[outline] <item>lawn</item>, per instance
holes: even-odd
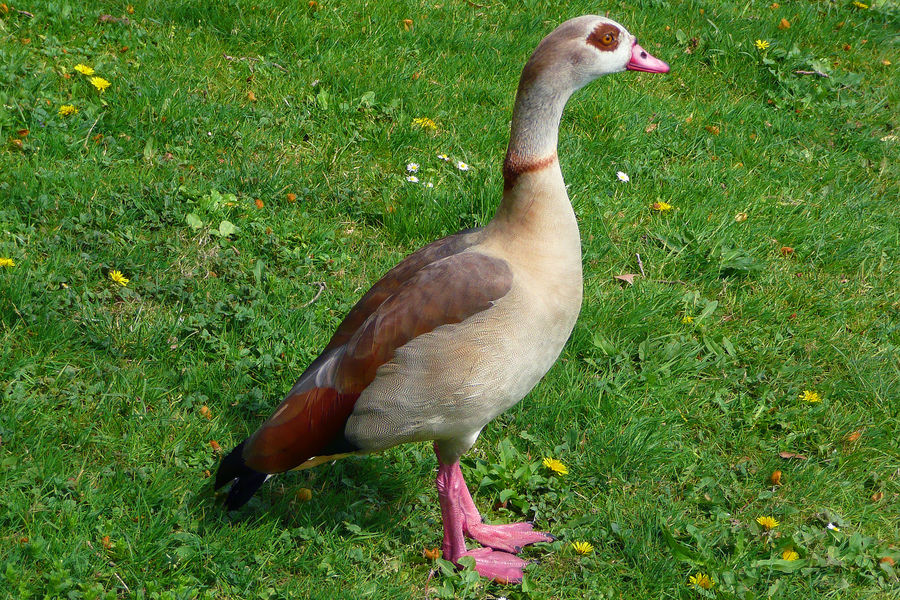
[[[646,0],[614,4],[460,1],[262,0],[133,2],[48,0],[0,5],[0,597],[21,598],[794,598],[898,598],[900,593],[900,202],[898,4],[892,2]],[[586,294],[579,322],[559,361],[530,395],[487,427],[462,465],[489,522],[532,519],[559,538],[525,552],[537,560],[522,585],[500,586],[425,556],[441,542],[433,453],[425,443],[277,477],[242,510],[229,516],[209,488],[218,460],[266,417],[366,288],[406,254],[437,237],[488,222],[497,206],[514,91],[522,65],[541,38],[569,16],[608,10],[673,70],[667,75],[627,73],[605,77],[573,96],[561,123],[559,155],[582,234]],[[546,468],[544,458],[561,460],[567,475]],[[406,181],[410,162],[419,163],[418,184]]]

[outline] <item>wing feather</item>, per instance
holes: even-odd
[[[301,377],[278,409],[247,441],[242,454],[247,465],[258,471],[273,473],[291,469],[324,452],[347,451],[349,442],[343,441],[343,430],[359,395],[376,377],[378,368],[391,360],[396,350],[410,341],[443,325],[459,323],[471,316],[485,310],[508,292],[512,284],[512,273],[506,261],[471,251],[466,251],[441,258],[424,266],[403,281],[390,286],[390,292],[359,324],[343,343],[329,346]]]

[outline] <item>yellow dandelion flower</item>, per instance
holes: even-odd
[[[858,1],[853,1],[852,4],[853,7],[863,10],[867,10],[869,7],[869,5],[863,3]]]
[[[427,129],[436,130],[437,126],[434,120],[426,117],[421,117],[413,119],[412,124],[423,129]]]
[[[91,76],[95,74],[95,70],[89,66],[80,63],[74,66],[74,70],[86,76]]]
[[[572,543],[572,547],[577,554],[586,555],[594,551],[593,545],[588,542],[583,541],[580,541]]]
[[[72,105],[61,105],[58,110],[59,116],[64,117],[69,116],[78,112],[78,109]]]
[[[687,315],[682,318],[681,323],[684,324],[693,324],[695,319],[691,316]]]
[[[99,77],[91,77],[90,82],[96,89],[102,93],[106,89],[111,85],[110,82],[103,78]]]
[[[822,401],[822,398],[817,392],[808,390],[804,390],[800,396],[801,400],[808,403],[817,403]]]
[[[773,529],[779,526],[779,522],[775,518],[768,516],[761,516],[756,519],[756,522],[767,530]]]
[[[109,273],[109,278],[113,281],[123,286],[127,286],[130,280],[130,279],[124,277],[121,271],[115,270],[111,270]]]
[[[543,466],[560,475],[568,475],[568,468],[560,461],[556,459],[550,458],[544,458],[542,462]]]
[[[9,268],[15,266],[15,262],[13,259],[4,257],[0,257],[0,267],[5,267]]]
[[[700,588],[707,590],[711,589],[716,583],[706,574],[702,573],[699,573],[691,576],[690,575],[689,582],[692,586]]]
[[[770,43],[768,41],[760,39],[757,39],[754,44],[757,49],[761,51],[768,49],[770,47]]]
[[[788,548],[783,551],[782,555],[782,559],[788,561],[794,561],[799,559],[799,554],[795,550]]]
[[[673,206],[666,202],[661,201],[659,202],[654,202],[651,206],[651,210],[657,212],[667,212],[673,210]]]

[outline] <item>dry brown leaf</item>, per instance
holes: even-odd
[[[425,548],[423,551],[423,555],[426,559],[431,560],[435,560],[439,558],[441,554],[440,548],[435,548],[431,549]]]
[[[615,279],[626,282],[630,285],[633,285],[634,279],[639,274],[630,273],[619,275],[614,276],[614,280]]]
[[[884,495],[882,491],[879,491],[872,494],[871,498],[872,502],[878,502],[882,500]]]
[[[204,405],[199,409],[200,414],[206,418],[209,419],[211,418],[211,412],[208,406]]]
[[[257,100],[255,93],[251,90],[247,92],[247,97],[249,101],[254,102]]]
[[[861,436],[861,431],[857,430],[847,434],[844,438],[846,442],[852,443],[858,440]]]
[[[112,547],[112,543],[109,536],[107,535],[102,537],[101,542],[101,543],[105,549],[109,549]]]
[[[296,494],[296,498],[301,502],[309,502],[312,498],[312,490],[309,488],[299,488]]]
[[[414,23],[412,19],[403,19],[402,22],[403,27],[405,31],[410,31],[412,28]]]
[[[261,209],[264,208],[265,205],[263,201],[262,200],[257,198],[255,201],[255,207],[256,205],[257,209]]]
[[[778,25],[778,28],[784,30],[790,28],[791,24],[790,23],[787,19],[783,18],[782,18]]]
[[[782,473],[780,470],[774,470],[770,477],[770,480],[773,485],[781,485]]]
[[[709,125],[704,128],[708,131],[708,132],[714,135],[719,135],[720,131],[720,127],[713,125]]]
[[[219,453],[222,451],[221,447],[217,441],[213,440],[212,439],[209,443],[210,446],[214,452]]]
[[[784,256],[788,256],[792,254],[793,254],[794,250],[792,247],[786,246],[782,246],[780,249],[780,253]]]
[[[650,133],[657,129],[658,125],[658,123],[650,123],[645,129],[645,133]]]
[[[784,459],[790,459],[805,460],[808,458],[804,455],[791,452],[783,451],[779,453],[780,457]]]
[[[879,559],[879,563],[884,563],[890,566],[894,566],[896,564],[895,563],[894,559],[888,556],[885,556]]]

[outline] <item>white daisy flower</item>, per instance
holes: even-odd
[[[838,528],[834,523],[829,522],[826,526],[826,528],[831,530],[839,532],[840,530],[839,526]]]
[[[450,161],[450,157],[447,155],[443,153],[440,153],[436,156],[440,159],[446,162],[448,162]]]
[[[428,183],[423,183],[424,186],[428,188],[433,188],[434,186],[435,185],[431,182],[426,182]]]
[[[406,181],[413,183],[417,183],[420,181],[419,180],[416,176],[412,175],[406,177]]]
[[[468,171],[470,167],[469,166],[469,165],[462,161],[458,161],[456,164],[456,168],[462,171]]]
[[[412,162],[407,164],[406,169],[408,172],[413,173],[418,172],[420,166],[416,163],[412,163]]]
[[[619,180],[623,182],[629,182],[630,178],[626,173],[622,171],[617,171],[616,175]]]

